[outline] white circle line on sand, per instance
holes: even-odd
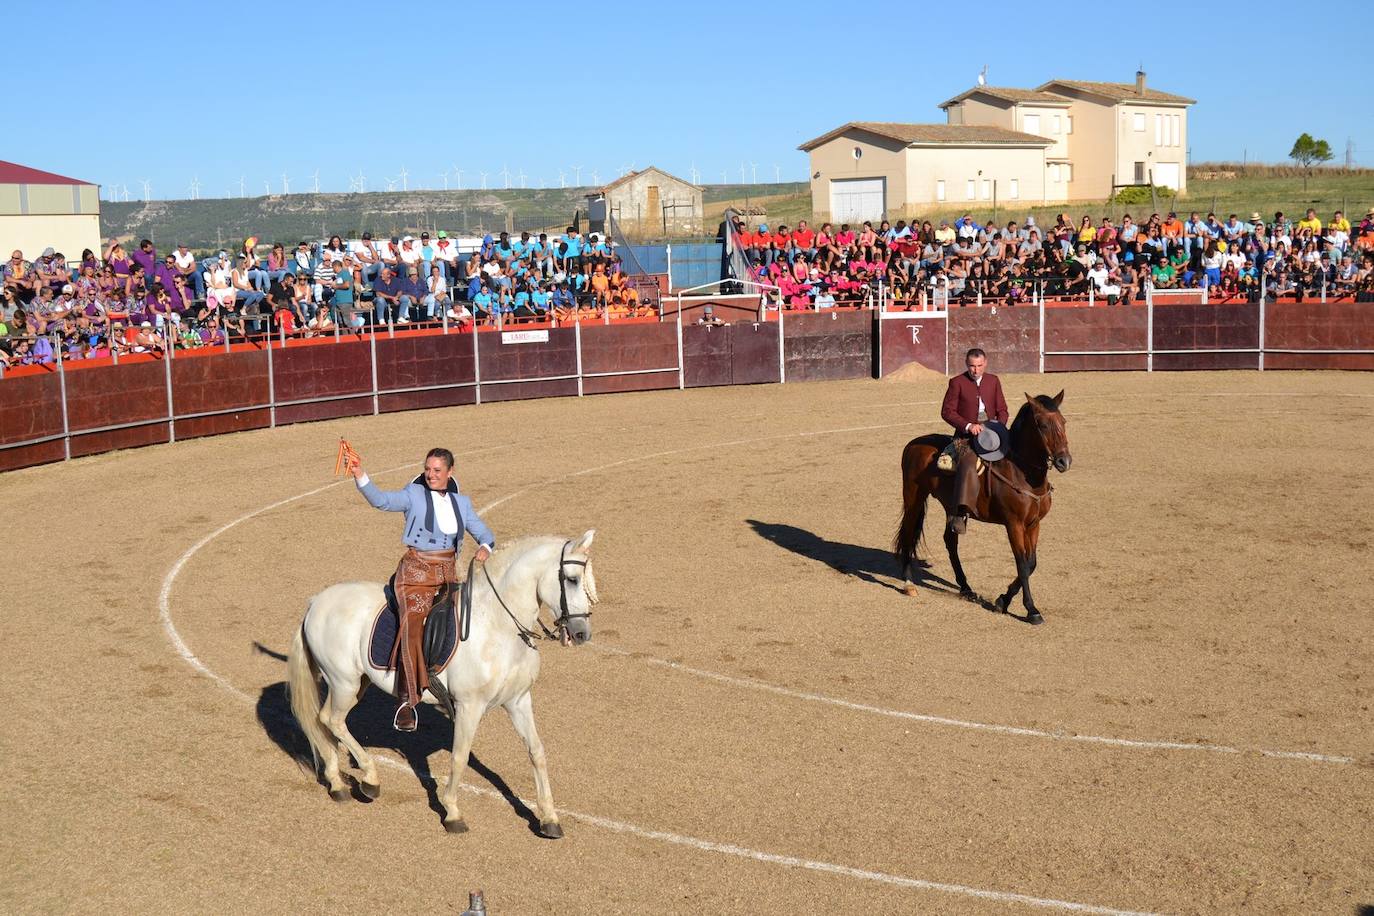
[[[1142,912],[915,878],[757,850],[645,827],[560,807],[560,815],[603,829],[645,839],[764,863],[901,887],[1069,912],[1139,916]],[[243,702],[254,704],[253,698],[200,660],[182,639],[171,616],[170,597],[176,579],[194,555],[225,532],[261,514],[348,482],[345,478],[275,502],[234,519],[197,541],[178,558],[164,577],[158,597],[160,623],[178,655],[193,668]],[[879,425],[804,432],[710,444],[640,456],[564,475],[542,482],[539,486],[636,461],[703,449],[760,441],[885,428],[906,424]],[[496,798],[504,797],[496,790],[464,784],[461,788],[469,793]],[[379,763],[403,772],[414,772],[410,765],[382,756],[375,756]],[[516,490],[478,510],[484,513],[530,489],[533,485]],[[383,475],[413,466],[409,464],[376,472]],[[520,799],[529,808],[532,803]],[[422,777],[435,778],[427,772]]]

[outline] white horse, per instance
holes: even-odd
[[[590,641],[590,609],[598,600],[589,554],[595,531],[590,529],[574,541],[551,537],[524,538],[497,550],[473,573],[470,631],[438,678],[451,696],[455,709],[451,775],[439,798],[445,807],[444,828],[453,833],[467,831],[458,803],[458,791],[477,727],[486,711],[503,706],[527,748],[534,772],[540,834],[553,839],[563,836],[550,791],[544,748],[535,728],[531,692],[540,668],[536,626],[551,635],[538,618],[543,605],[559,613],[553,627],[564,644]],[[346,801],[350,794],[339,773],[340,751],[347,750],[362,770],[360,790],[371,799],[380,795],[376,762],[349,732],[345,718],[371,683],[394,694],[395,673],[373,669],[368,658],[372,620],[385,599],[381,583],[350,582],[332,585],[312,598],[288,654],[288,679],[291,709],[310,744],[317,771],[321,762],[332,799]],[[329,691],[322,704],[319,682],[321,674]]]

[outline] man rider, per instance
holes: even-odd
[[[982,433],[984,421],[995,420],[1005,425],[1008,420],[1008,409],[998,377],[986,372],[986,353],[978,347],[967,351],[965,360],[966,372],[950,379],[942,406],[941,417],[954,428],[956,438],[971,439]],[[969,516],[976,505],[979,486],[976,456],[971,448],[961,447],[957,453],[955,492],[957,496],[956,509],[949,522],[950,530],[957,534],[965,533]]]
[[[393,651],[399,704],[393,724],[398,731],[415,732],[419,697],[430,684],[423,654],[423,627],[440,585],[457,580],[456,555],[465,530],[479,544],[475,560],[481,564],[491,555],[495,536],[477,514],[469,497],[459,492],[452,474],[454,455],[445,448],[433,448],[426,456],[423,472],[399,491],[383,491],[373,484],[355,456],[348,466],[361,493],[371,506],[383,511],[398,511],[406,514],[403,541],[407,548],[398,565],[394,581],[400,616],[396,647]]]

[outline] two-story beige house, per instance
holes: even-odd
[[[947,119],[946,125],[850,122],[799,147],[810,154],[813,208],[819,217],[840,221],[908,216],[929,205],[1037,202],[1107,199],[1120,185],[1151,184],[1186,192],[1187,109],[1195,100],[1149,88],[1141,71],[1133,84],[1053,79],[1034,89],[977,86],[941,104]]]

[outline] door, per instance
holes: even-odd
[[[885,178],[880,178],[832,180],[830,185],[831,199],[831,221],[842,223],[861,223],[866,220],[879,221],[885,212]]]
[[[1161,162],[1153,164],[1153,184],[1178,190],[1180,185],[1180,163],[1165,163]]]
[[[666,216],[661,209],[659,185],[648,185],[647,190],[647,211],[645,215],[647,225],[639,227],[641,232],[652,230],[661,217],[664,223],[664,232],[667,233]]]

